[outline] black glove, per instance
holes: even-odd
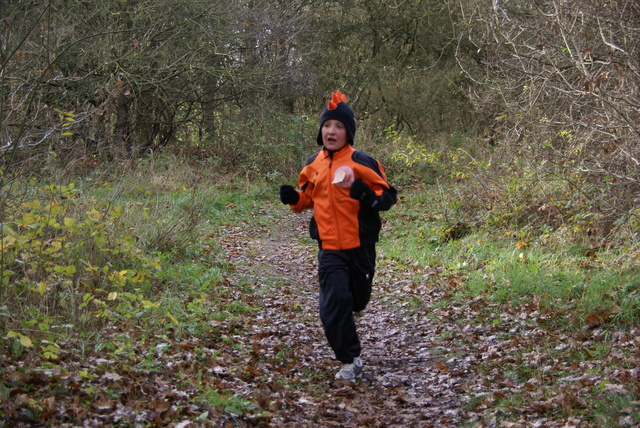
[[[280,199],[284,205],[285,204],[293,205],[297,204],[300,198],[299,194],[292,185],[280,185]]]
[[[367,184],[360,179],[356,179],[352,184],[350,192],[350,197],[357,200],[362,201],[367,205],[371,206],[375,200],[375,193],[369,188]]]

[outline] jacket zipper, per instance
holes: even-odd
[[[330,185],[329,183],[330,189],[330,196],[332,212],[334,218],[336,234],[338,241],[338,245],[342,250],[342,240],[340,234],[340,228],[338,222],[338,216],[336,210],[336,202],[334,192],[334,186],[332,182],[333,180],[333,152],[329,152],[329,156],[330,160],[329,169],[330,178],[329,179]]]

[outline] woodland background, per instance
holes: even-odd
[[[400,195],[399,215],[389,218],[398,231],[392,241],[417,251],[407,256],[417,263],[445,263],[425,254],[450,251],[450,271],[478,267],[463,282],[472,293],[510,301],[517,276],[504,267],[487,270],[504,250],[488,244],[507,239],[518,268],[566,291],[562,296],[531,286],[521,292],[571,301],[581,327],[596,328],[608,321],[633,332],[640,313],[638,269],[640,217],[640,2],[636,0],[401,0],[392,1],[164,0],[60,1],[4,0],[0,2],[0,323],[5,369],[20,360],[25,366],[55,363],[65,353],[91,342],[96,352],[123,350],[114,339],[99,339],[100,328],[133,319],[183,326],[183,320],[156,300],[158,287],[166,291],[185,280],[184,264],[206,255],[217,259],[224,248],[202,230],[213,226],[229,229],[232,216],[257,216],[240,194],[251,195],[259,205],[277,201],[277,185],[294,182],[302,164],[314,151],[318,117],[332,91],[340,88],[357,114],[358,126],[355,147],[379,158]],[[25,419],[38,417],[15,380],[6,377],[0,385],[0,397],[23,397],[17,408]],[[546,267],[552,274],[533,272],[528,250],[558,254]],[[193,315],[202,296],[183,301]],[[484,259],[474,255],[481,237],[486,244]],[[568,254],[581,279],[567,273]],[[597,278],[597,293],[589,292],[592,278]]]
[[[243,170],[251,178],[290,178],[312,147],[307,144],[327,95],[337,88],[345,92],[358,115],[359,142],[397,169],[407,166],[421,179],[439,167],[456,178],[470,178],[465,195],[456,195],[473,221],[485,221],[490,208],[514,221],[542,220],[555,226],[568,218],[602,236],[637,225],[639,148],[638,54],[639,8],[637,1],[583,0],[575,4],[563,1],[412,1],[368,1],[214,1],[4,2],[0,19],[0,56],[2,171],[2,208],[21,191],[16,182],[32,177],[84,176],[91,168],[105,162],[124,162],[166,151],[205,161],[222,172]]]

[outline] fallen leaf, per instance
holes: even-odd
[[[601,325],[603,321],[599,314],[593,313],[586,316],[585,321],[590,328],[594,328]]]
[[[116,373],[112,373],[108,372],[102,376],[103,379],[113,381],[119,381],[123,378],[121,376]]]

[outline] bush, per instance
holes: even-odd
[[[159,267],[159,261],[148,257],[136,247],[137,237],[121,220],[124,213],[123,207],[82,195],[73,185],[48,185],[36,189],[30,199],[21,203],[9,202],[6,208],[7,215],[2,225],[0,252],[0,299],[2,303],[3,337],[10,330],[8,337],[18,338],[22,344],[30,343],[32,338],[12,330],[26,329],[46,339],[51,339],[53,325],[90,325],[100,319],[128,319],[154,308],[154,304],[138,292],[142,285],[147,284]]]

